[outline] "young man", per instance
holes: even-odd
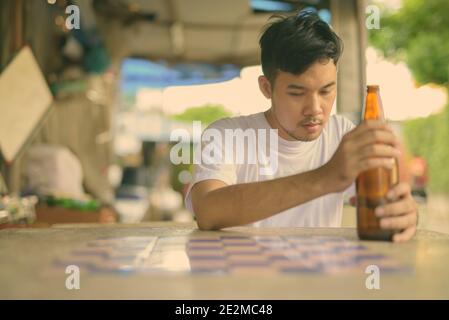
[[[267,27],[260,40],[263,75],[259,77],[259,87],[264,96],[271,100],[271,108],[264,112],[251,115],[218,120],[207,128],[224,135],[226,130],[244,130],[277,129],[277,142],[275,149],[271,148],[270,152],[276,152],[277,166],[271,173],[261,174],[259,163],[231,163],[223,161],[205,161],[195,166],[194,178],[186,197],[187,206],[193,209],[200,229],[207,230],[250,224],[260,227],[340,227],[345,189],[354,191],[353,184],[359,173],[370,168],[381,167],[391,168],[393,164],[392,158],[399,156],[397,139],[389,127],[379,121],[370,121],[355,127],[349,120],[337,115],[330,115],[336,97],[337,63],[342,51],[342,42],[325,22],[321,21],[317,15],[305,12],[296,16],[279,18]],[[403,230],[394,236],[394,241],[406,241],[412,238],[416,231],[417,215],[416,204],[411,196],[409,184],[401,183],[389,191],[392,202],[376,209],[382,228]],[[224,140],[214,144],[215,150],[225,151],[228,142]],[[259,141],[245,146],[260,145]],[[203,146],[205,141],[203,132]]]

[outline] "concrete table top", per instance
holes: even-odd
[[[449,235],[424,230],[420,230],[412,241],[405,243],[373,242],[360,242],[371,250],[395,259],[411,270],[406,272],[380,274],[380,289],[368,290],[365,284],[368,275],[364,269],[346,274],[270,274],[220,275],[185,273],[146,274],[80,273],[80,290],[67,290],[66,285],[67,275],[63,266],[55,267],[53,261],[58,257],[66,255],[89,241],[104,237],[155,236],[159,237],[174,236],[190,237],[195,236],[235,235],[244,236],[270,235],[335,236],[358,242],[356,230],[352,228],[301,228],[259,229],[244,227],[231,228],[220,231],[199,231],[195,224],[157,223],[142,223],[131,225],[113,224],[109,225],[101,224],[56,225],[51,228],[41,229],[8,229],[0,230],[0,299],[449,299]]]

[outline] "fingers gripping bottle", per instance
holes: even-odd
[[[392,169],[382,168],[381,167],[368,170],[360,173],[356,180],[357,200],[357,228],[359,238],[363,240],[378,240],[391,241],[396,230],[386,230],[380,228],[380,220],[375,214],[376,207],[387,203],[386,194],[399,180],[397,159],[394,159],[394,165]],[[378,120],[385,121],[379,90],[379,86],[370,84],[367,88],[367,93],[364,111],[362,120]]]

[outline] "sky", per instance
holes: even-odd
[[[200,106],[207,104],[221,104],[235,115],[245,115],[266,110],[271,104],[259,91],[257,77],[262,74],[261,66],[252,66],[243,69],[239,78],[216,84],[179,87],[169,87],[162,91],[143,89],[138,93],[137,104],[140,109],[150,108],[151,104],[162,105],[165,113],[174,114],[183,112],[187,107]],[[380,86],[385,115],[390,120],[398,121],[415,118],[425,117],[431,114],[440,112],[445,106],[447,99],[447,95],[444,89],[429,85],[418,87],[406,65],[402,63],[395,64],[385,60],[376,53],[375,49],[369,47],[366,51],[367,65],[367,84],[376,84]]]

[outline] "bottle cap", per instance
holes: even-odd
[[[367,91],[370,92],[379,90],[379,85],[367,85]]]

